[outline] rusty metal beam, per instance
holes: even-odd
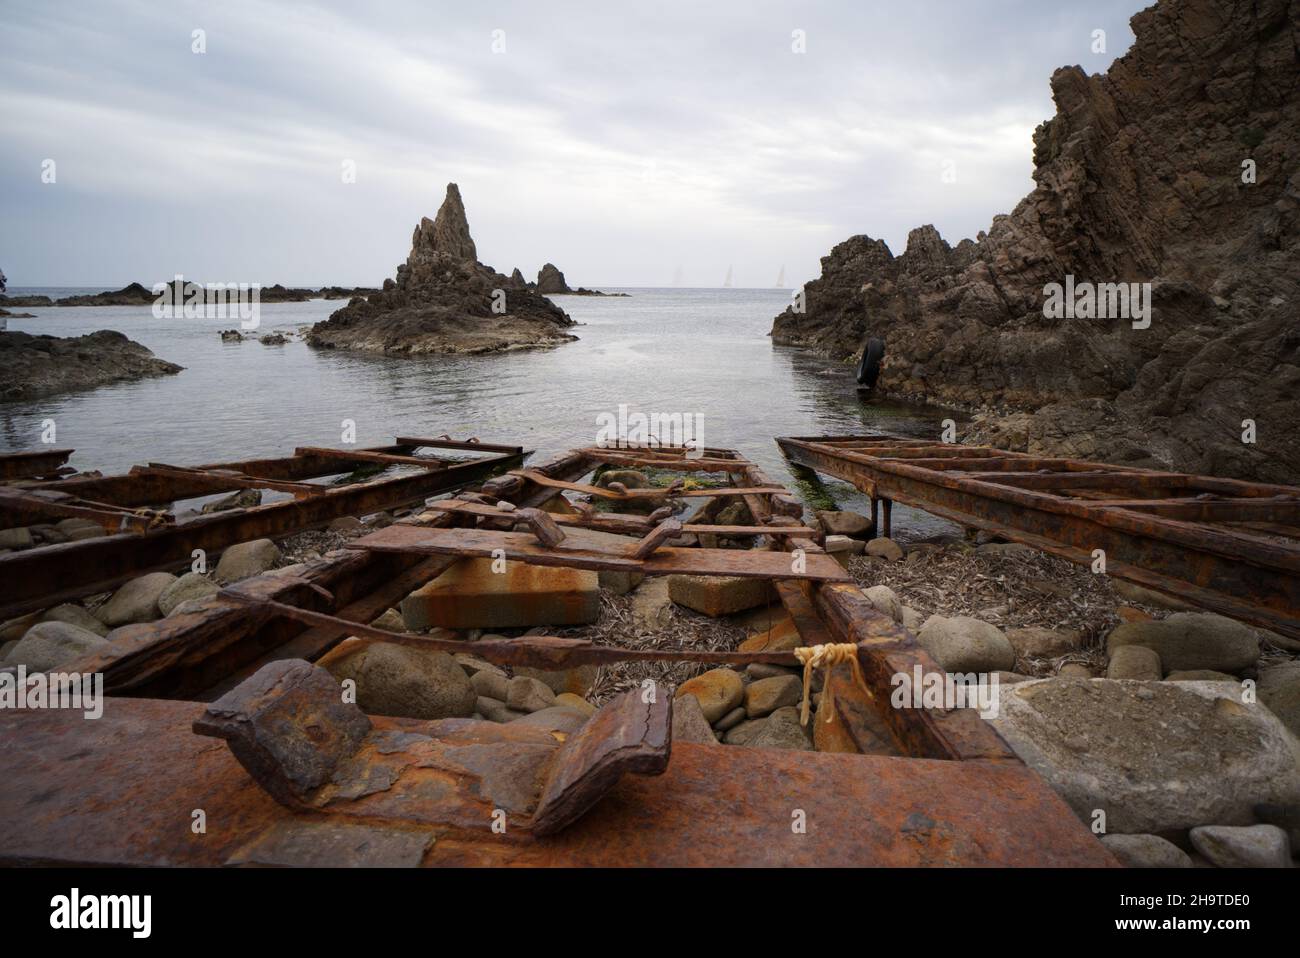
[[[1114,508],[1105,501],[1068,498],[1040,490],[1013,487],[919,464],[929,460],[900,460],[868,456],[813,439],[782,438],[777,440],[785,455],[798,464],[848,481],[869,494],[902,502],[967,526],[988,530],[1085,565],[1095,561],[1094,550],[1105,551],[1107,574],[1180,597],[1194,604],[1295,637],[1300,635],[1300,547],[1229,528],[1161,517],[1131,508]],[[1236,503],[1262,494],[1300,496],[1300,489],[1193,476],[1196,487],[1237,487],[1243,495]],[[1076,460],[1063,460],[1063,470],[1097,472],[1100,466]],[[1170,474],[1150,473],[1153,486],[1167,482]]]
[[[0,481],[7,482],[14,480],[47,476],[57,474],[75,450],[71,449],[49,449],[0,454]]]
[[[558,525],[604,531],[616,534],[642,536],[656,526],[645,517],[610,513],[596,513],[590,518],[553,513],[551,517]],[[697,533],[711,533],[716,535],[736,537],[769,535],[778,536],[815,537],[818,531],[806,526],[738,526],[685,523],[678,534]],[[430,510],[457,513],[481,518],[510,519],[513,514],[492,506],[455,499],[429,503]]]
[[[144,476],[128,474],[74,477],[44,484],[41,488],[64,493],[80,498],[129,507],[164,504],[213,494],[215,488],[205,479],[193,481],[169,476]],[[222,471],[264,479],[295,481],[334,475],[368,465],[360,459],[350,463],[313,456],[290,456],[201,464],[190,467],[201,472]],[[400,445],[367,448],[362,451],[401,454],[410,452],[413,447]],[[226,489],[232,491],[238,486],[228,485]]]
[[[232,488],[241,489],[264,489],[292,494],[295,498],[302,498],[328,491],[330,486],[255,477],[228,471],[211,471],[152,462],[145,466],[134,466],[129,474],[136,476],[160,477],[176,479],[189,483],[208,483],[211,491],[226,491]]]
[[[530,533],[503,532],[474,528],[440,528],[393,525],[347,543],[346,548],[354,549],[491,558],[504,554],[506,558],[537,565],[608,571],[626,571],[654,575],[680,574],[737,576],[762,578],[783,577],[845,581],[849,576],[835,560],[826,555],[810,556],[805,572],[792,572],[789,556],[761,550],[685,548],[664,547],[641,559],[589,549],[567,541],[550,548],[539,544]]]
[[[463,441],[454,440],[445,435],[435,438],[395,437],[396,444],[416,448],[440,448],[510,455],[521,455],[524,451],[522,446],[503,444],[484,443],[475,438]]]
[[[548,477],[531,475],[532,470],[512,470],[510,474],[558,489],[579,492],[589,495],[612,500],[633,500],[640,499],[653,500],[682,497],[723,497],[756,495],[787,492],[783,487],[777,486],[747,488],[725,487],[693,489],[643,488],[629,489],[625,492],[585,484],[549,479]]]
[[[927,866],[1116,867],[1115,861],[1063,803],[1027,767],[1005,763],[957,762],[673,743],[667,769],[658,777],[626,776],[588,813],[556,835],[540,836],[510,826],[500,835],[469,829],[298,813],[277,802],[251,778],[229,751],[190,731],[205,709],[199,702],[110,698],[101,719],[89,722],[69,710],[2,710],[0,723],[0,865],[222,866],[228,864],[296,865],[555,866],[799,866],[818,867]],[[370,717],[376,732],[428,734],[437,723]],[[177,811],[198,808],[223,826],[198,835],[177,822]],[[790,829],[792,809],[803,808],[809,827],[804,835]]]
[[[203,549],[213,557],[230,545],[260,538],[271,538],[322,526],[339,516],[364,515],[421,502],[431,495],[484,479],[518,461],[518,456],[502,454],[452,465],[444,469],[324,489],[319,495],[239,510],[214,513],[145,534],[122,534],[51,545],[0,556],[0,619],[111,588],[144,572],[174,569],[191,561],[194,549]]]
[[[318,447],[298,447],[293,454],[297,456],[317,456],[329,459],[347,460],[388,465],[413,465],[428,469],[445,469],[446,461],[436,459],[376,452],[343,450]]]
[[[196,611],[174,614],[158,621],[122,627],[114,632],[114,641],[67,664],[70,671],[104,674],[105,691],[112,695],[202,698],[226,685],[238,671],[285,657],[314,658],[313,647],[322,653],[351,632],[355,621],[370,621],[395,601],[390,599],[368,616],[367,612],[414,569],[423,566],[429,573],[427,582],[454,563],[454,557],[431,560],[421,556],[341,550],[309,563],[301,578],[267,574],[240,584],[242,590],[260,597],[318,611],[335,613],[336,620],[309,635],[300,622],[258,611],[226,598],[214,597],[203,602]],[[580,476],[591,470],[587,458],[569,453],[536,468],[556,476]],[[514,500],[521,506],[539,506],[555,495],[555,491],[521,483]]]

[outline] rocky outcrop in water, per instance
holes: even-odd
[[[157,298],[151,290],[136,281],[120,290],[91,294],[80,294],[56,299],[43,295],[36,295],[12,297],[0,296],[0,307],[137,306],[152,306]],[[346,299],[379,292],[377,288],[328,286],[316,291],[310,288],[293,288],[278,284],[258,287],[259,303],[293,302],[303,302],[318,298],[331,299]]]
[[[975,438],[1018,450],[1289,482],[1300,476],[1300,324],[1295,320],[1300,291],[1300,3],[1283,1],[1166,0],[1132,17],[1135,45],[1103,75],[1088,75],[1078,67],[1059,68],[1050,81],[1058,113],[1034,132],[1035,189],[1008,215],[996,216],[987,234],[949,246],[931,225],[913,230],[900,257],[869,236],[850,237],[822,260],[822,276],[806,286],[806,312],[789,309],[774,321],[772,341],[849,359],[870,334],[889,343],[880,382],[886,393],[977,410]],[[1110,318],[1047,318],[1044,311],[1047,284],[1067,284],[1069,276],[1077,284],[1150,283],[1150,326],[1115,315],[1120,301],[1109,298]],[[1255,423],[1257,442],[1242,442],[1246,419]]]
[[[29,399],[119,382],[178,373],[183,367],[158,358],[147,348],[116,331],[102,330],[82,336],[62,338],[14,331],[0,332],[0,399]]]
[[[563,273],[552,264],[548,262],[539,271],[537,282],[538,291],[545,294],[549,293],[562,294],[572,292],[567,284]]]
[[[577,338],[565,331],[574,324],[568,315],[539,293],[479,263],[457,185],[449,184],[445,200],[434,221],[424,217],[415,229],[409,257],[379,294],[355,298],[325,321],[314,326],[307,340],[312,346],[402,355],[449,353],[482,353],[559,345]]]

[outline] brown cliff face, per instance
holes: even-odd
[[[980,410],[975,438],[1023,450],[1300,483],[1300,192],[1300,0],[1166,0],[1132,18],[1136,44],[1103,75],[1087,76],[1079,67],[1060,68],[1050,80],[1058,114],[1034,132],[1035,189],[1008,215],[996,216],[988,234],[950,248],[929,225],[912,231],[901,257],[864,235],[848,239],[823,259],[822,276],[806,286],[806,313],[785,312],[773,323],[773,341],[848,358],[870,333],[888,342],[880,384],[889,393]],[[1152,283],[1150,327],[1136,329],[1128,318],[1045,318],[1045,285],[1065,282],[1068,274],[1077,283]],[[1245,419],[1256,422],[1257,444],[1241,442]],[[1247,160],[1254,162],[1255,183],[1242,182]]]
[[[449,183],[446,197],[434,220],[423,217],[412,238],[412,248],[406,262],[397,268],[396,279],[385,281],[384,289],[366,297],[357,297],[312,329],[307,342],[318,348],[335,348],[400,355],[451,353],[482,353],[559,345],[577,338],[564,330],[575,323],[566,313],[542,295],[478,262],[458,187]]]

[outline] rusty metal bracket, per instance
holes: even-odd
[[[338,682],[324,669],[299,659],[272,662],[208,707],[192,727],[196,734],[221,738],[252,778],[279,803],[298,810],[327,810],[331,813],[490,831],[498,809],[520,819],[519,826],[537,835],[555,834],[579,819],[627,774],[660,775],[667,768],[671,746],[672,699],[663,688],[647,701],[639,689],[612,700],[568,739],[541,728],[458,719],[429,722],[426,733],[377,730],[358,706],[344,701]]]

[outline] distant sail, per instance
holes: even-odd
[[[723,287],[726,288],[730,288],[733,286],[732,277],[733,275],[732,266],[729,265]]]
[[[679,264],[675,269],[673,283],[674,286],[679,286],[683,285],[683,272],[682,268]]]
[[[774,288],[785,288],[785,270],[784,265],[782,265]]]

